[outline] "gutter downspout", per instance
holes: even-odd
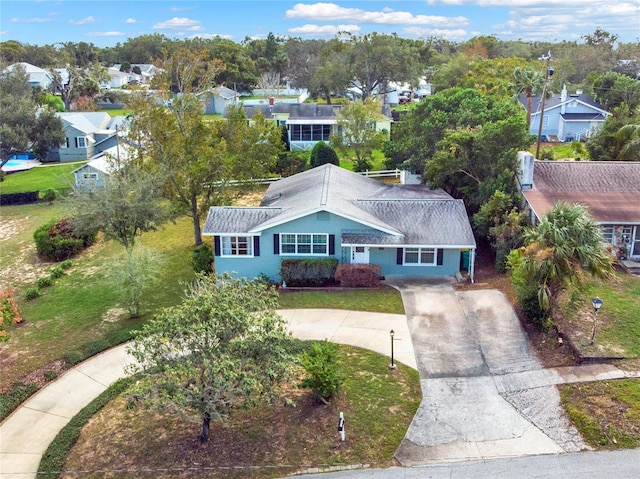
[[[476,250],[477,249],[474,248],[470,249],[470,261],[469,266],[470,278],[472,285],[475,281],[474,275],[475,273],[475,259],[476,253],[475,255]]]

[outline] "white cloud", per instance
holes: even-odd
[[[441,37],[453,41],[461,41],[469,36],[469,32],[463,29],[436,29],[417,27],[410,27],[403,29],[403,34],[409,37],[417,38],[436,37]]]
[[[197,38],[207,39],[211,39],[219,37],[225,39],[233,39],[233,35],[223,34],[214,34],[196,33],[198,34],[191,35],[186,38],[192,39]]]
[[[14,17],[9,21],[16,23],[44,23],[49,22],[53,20],[52,18],[46,18],[38,17],[26,18]]]
[[[123,32],[113,31],[107,31],[105,32],[90,32],[86,34],[87,36],[96,37],[111,37],[124,36],[127,34]]]
[[[367,23],[382,25],[416,25],[453,26],[468,25],[468,19],[462,16],[452,17],[425,15],[415,15],[409,12],[395,11],[387,7],[380,11],[368,11],[357,8],[345,8],[333,3],[317,3],[313,4],[296,4],[293,8],[286,11],[285,18],[290,19],[307,19],[317,21],[349,21],[360,24]]]
[[[184,6],[180,7],[174,6],[170,8],[170,11],[174,12],[178,12],[183,11],[193,10],[195,7]]]
[[[90,16],[80,20],[69,20],[68,24],[69,23],[77,26],[95,22],[96,21],[95,17],[91,16]]]
[[[349,32],[353,33],[361,30],[359,26],[355,25],[319,25],[307,24],[303,26],[289,29],[288,32],[292,34],[315,35],[333,36],[340,32]]]
[[[179,30],[197,31],[204,29],[200,24],[200,20],[195,20],[183,17],[183,18],[175,17],[167,21],[158,23],[152,27],[156,29]]]
[[[130,17],[125,20],[125,23],[130,24],[136,23],[136,19]]]

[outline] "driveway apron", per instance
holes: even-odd
[[[454,291],[450,279],[390,278],[386,282],[401,292],[420,376],[423,395],[421,404],[396,454],[403,467],[439,462],[579,451],[587,448],[576,431],[564,416],[556,386],[509,388],[510,382],[527,371],[543,371],[510,304],[501,292],[494,290]]]

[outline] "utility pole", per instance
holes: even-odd
[[[541,103],[541,107],[539,125],[537,140],[536,152],[535,159],[539,159],[539,155],[541,139],[542,132],[544,111],[547,89],[548,81],[550,74],[552,74],[549,67],[549,63],[551,58],[551,53],[549,50],[546,55],[542,55],[540,58],[541,60],[545,60],[545,79],[543,87]]]

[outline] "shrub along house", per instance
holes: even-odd
[[[251,278],[263,274],[280,283],[280,263],[285,258],[336,258],[340,264],[379,264],[382,276],[453,276],[462,270],[468,271],[472,281],[476,244],[463,202],[450,196],[442,190],[432,190],[424,185],[389,185],[330,164],[326,164],[272,183],[258,207],[211,207],[203,229],[203,236],[213,236],[216,271]]]

